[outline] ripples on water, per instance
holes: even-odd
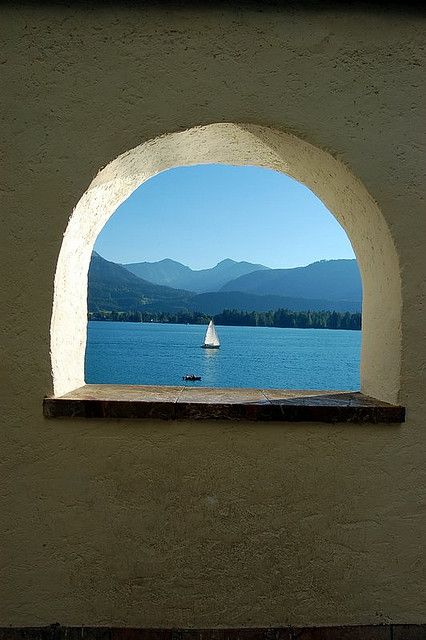
[[[360,386],[359,368],[361,336],[361,331],[351,331],[308,329],[292,329],[260,327],[217,327],[222,347],[216,351],[201,348],[206,329],[205,325],[183,325],[148,323],[88,322],[88,337],[86,353],[86,383],[93,383],[206,386],[213,387],[244,387],[357,390]],[[183,382],[181,376],[192,373],[203,376],[201,382]]]

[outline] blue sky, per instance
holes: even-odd
[[[226,258],[260,263],[273,268],[285,268],[305,265],[321,259],[354,258],[353,250],[344,230],[317,197],[300,183],[278,172],[257,167],[237,167],[222,165],[199,165],[172,169],[155,176],[139,187],[116,211],[99,235],[94,249],[107,260],[122,263],[159,260],[169,257],[195,269],[207,268]]]

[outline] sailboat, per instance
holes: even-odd
[[[220,343],[213,320],[211,320],[208,326],[205,337],[204,341],[203,348],[212,349],[217,349],[220,347]]]

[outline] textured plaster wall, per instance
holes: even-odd
[[[237,9],[224,9],[19,9],[3,8],[1,21],[2,155],[0,259],[2,320],[0,504],[0,625],[31,625],[58,621],[64,624],[151,626],[192,626],[425,622],[425,570],[422,550],[425,533],[425,330],[424,326],[426,224],[423,175],[424,111],[421,88],[425,24],[419,16],[407,15]],[[40,399],[51,390],[50,331],[55,271],[68,218],[99,171],[123,153],[160,135],[218,122],[248,123],[291,133],[343,163],[376,202],[389,242],[365,235],[364,241],[389,259],[400,267],[401,287],[392,271],[389,287],[402,292],[402,306],[386,327],[401,316],[400,399],[407,407],[408,420],[403,426],[387,426],[69,421],[43,420]],[[377,389],[387,387],[387,381],[377,380]]]

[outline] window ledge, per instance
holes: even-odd
[[[102,385],[89,384],[60,397],[46,397],[43,403],[43,415],[48,418],[140,419],[191,420],[215,419],[222,420],[242,420],[261,421],[347,423],[401,423],[405,421],[405,407],[388,404],[357,392],[333,391],[309,391],[269,389],[255,389],[152,386]]]

